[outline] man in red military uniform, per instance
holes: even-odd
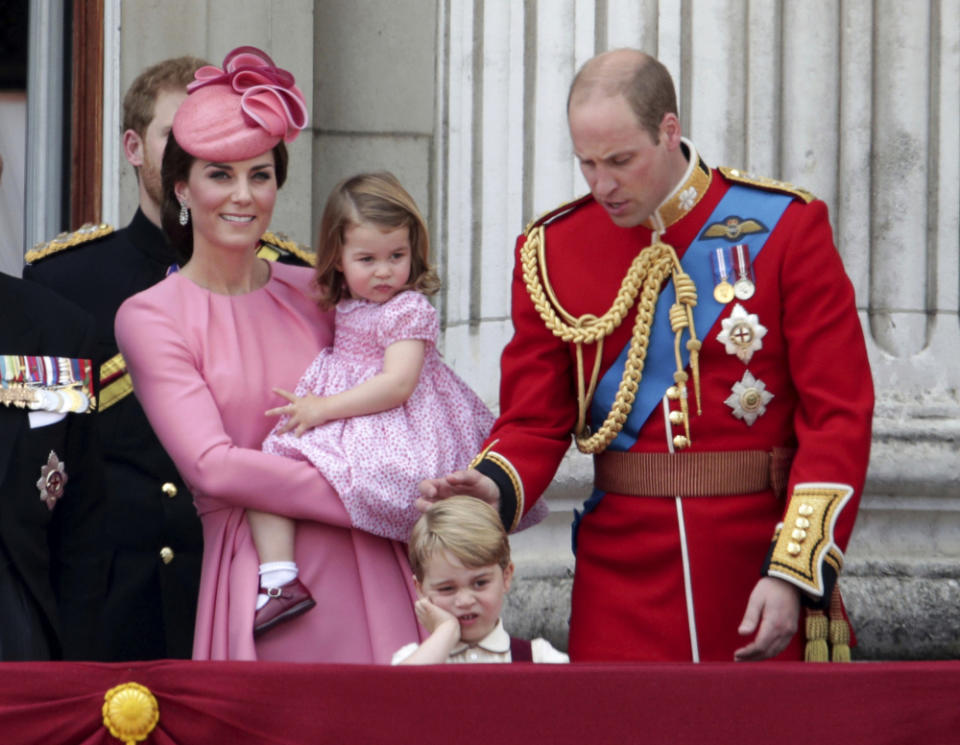
[[[853,290],[834,245],[825,205],[790,185],[709,167],[681,134],[672,79],[661,63],[636,50],[617,50],[589,60],[572,84],[567,112],[574,150],[592,193],[534,222],[518,241],[512,296],[515,335],[502,354],[501,415],[474,469],[422,483],[423,503],[464,492],[497,504],[504,523],[512,529],[549,484],[574,432],[579,449],[595,455],[595,489],[574,523],[576,562],[570,630],[572,660],[742,660],[803,657],[803,638],[797,631],[801,605],[815,610],[807,634],[815,638],[813,658],[825,657],[827,621],[816,609],[828,609],[855,517],[868,461],[874,392]],[[837,659],[849,653],[839,624],[831,632]]]

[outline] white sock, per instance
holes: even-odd
[[[267,589],[280,587],[292,581],[298,577],[298,567],[296,563],[291,561],[280,561],[263,563],[259,565],[260,586]],[[256,607],[257,611],[269,601],[269,596],[264,593],[258,593]]]

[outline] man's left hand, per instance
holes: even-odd
[[[458,495],[472,496],[490,504],[495,510],[499,509],[500,492],[495,482],[489,477],[471,468],[465,470],[457,471],[436,479],[426,479],[420,482],[419,489],[421,495],[416,501],[416,506],[421,512],[425,512],[436,503],[443,499]]]
[[[756,584],[750,596],[744,617],[738,629],[738,633],[745,637],[757,632],[754,640],[749,644],[735,651],[734,657],[735,661],[753,661],[774,657],[787,647],[797,630],[800,611],[800,602],[799,591],[788,582],[772,577],[763,577]]]

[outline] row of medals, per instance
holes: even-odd
[[[79,383],[51,388],[14,383],[5,385],[0,390],[0,403],[10,406],[55,412],[70,412],[81,413],[85,412],[90,408],[91,402],[89,396],[82,389]]]
[[[713,294],[715,299],[718,303],[725,304],[731,302],[735,298],[741,300],[748,300],[754,295],[755,289],[750,258],[749,247],[745,244],[738,244],[729,248],[729,259],[724,247],[715,248],[711,256],[715,284]],[[734,282],[729,281],[735,277]]]

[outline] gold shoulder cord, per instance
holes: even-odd
[[[687,376],[682,362],[680,342],[683,329],[689,329],[690,337],[686,345],[690,353],[698,415],[700,411],[700,395],[698,354],[701,344],[696,338],[692,310],[697,301],[695,285],[689,275],[684,272],[673,248],[659,240],[659,235],[655,233],[652,242],[635,257],[610,308],[600,317],[590,314],[574,317],[561,306],[550,284],[546,268],[544,227],[540,225],[529,231],[520,255],[524,280],[533,304],[549,330],[563,341],[576,344],[578,417],[574,434],[579,451],[593,454],[602,452],[621,431],[631,411],[642,375],[656,302],[664,279],[671,273],[678,301],[670,309],[671,328],[675,334],[675,353],[677,364],[674,380],[681,392],[680,401],[687,436],[685,446],[690,442],[689,415],[686,393]],[[620,325],[640,294],[640,301],[624,371],[614,402],[603,424],[596,433],[591,434],[587,425],[587,412],[597,384],[604,340]],[[586,390],[582,345],[597,343],[596,355],[589,386]]]

